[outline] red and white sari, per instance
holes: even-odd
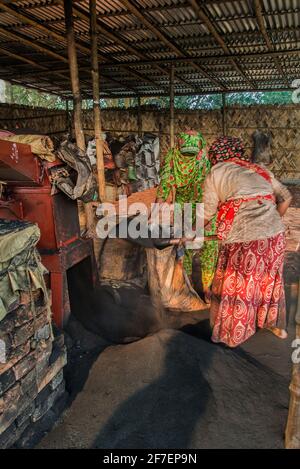
[[[238,243],[224,244],[220,250],[217,268],[212,288],[211,321],[213,328],[212,341],[217,342],[222,342],[231,347],[236,347],[249,338],[256,332],[257,328],[277,327],[281,329],[285,328],[286,315],[285,296],[283,278],[283,266],[285,247],[285,234],[280,232],[276,237],[244,243]]]
[[[283,276],[283,267],[285,247],[285,233],[280,233],[270,238],[248,242],[223,244],[220,250],[217,268],[212,287],[211,322],[213,328],[212,341],[221,342],[231,347],[236,347],[253,335],[258,328],[266,328],[275,327],[285,329],[286,312]],[[254,200],[267,199],[275,199],[272,195],[251,197],[247,199],[232,199],[219,206],[218,221],[218,236],[221,240],[225,240],[232,226],[235,217],[242,203]],[[250,168],[269,181],[269,174],[258,166],[247,162],[231,159],[235,163]]]

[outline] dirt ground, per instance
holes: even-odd
[[[36,447],[43,448],[145,448],[149,449],[206,448],[283,448],[289,401],[289,386],[291,378],[291,343],[295,337],[295,319],[300,273],[300,253],[290,252],[286,255],[285,279],[287,302],[289,339],[283,342],[266,331],[260,331],[246,343],[234,350],[210,343],[208,311],[177,318],[170,316],[164,330],[156,330],[148,337],[128,345],[114,345],[86,330],[78,320],[84,324],[88,316],[86,293],[81,291],[83,273],[79,283],[74,282],[75,302],[72,315],[66,331],[66,340],[68,348],[68,364],[65,371],[66,384],[70,396],[67,410],[52,430],[41,428],[42,439]],[[115,328],[116,336],[131,336],[131,326],[142,334],[146,312],[133,308],[134,314],[130,316],[104,302],[102,310],[110,332]],[[295,188],[293,207],[300,207],[300,190]],[[290,243],[290,251],[297,249]],[[82,314],[76,315],[76,308]],[[35,446],[29,442],[26,447]],[[130,325],[128,333],[128,317]]]
[[[86,343],[77,344],[81,353],[76,355],[76,343],[73,352],[73,362],[69,368],[69,383],[72,399],[69,409],[53,429],[39,443],[38,448],[151,448],[284,448],[284,433],[288,411],[291,370],[291,342],[294,338],[294,318],[296,303],[296,286],[289,286],[296,273],[291,269],[286,275],[288,307],[289,339],[283,342],[266,331],[260,331],[244,345],[234,350],[210,343],[207,313],[199,313],[199,322],[183,327],[180,331],[164,330],[132,344],[108,346],[91,336],[85,338]]]

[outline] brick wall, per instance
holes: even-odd
[[[47,305],[45,305],[41,294],[35,293],[32,300],[29,294],[22,293],[19,304],[0,322],[0,339],[5,346],[5,357],[4,363],[0,363],[0,448],[8,448],[20,441],[25,433],[34,434],[35,424],[41,420],[59,399],[63,398],[65,394],[65,385],[63,377],[63,368],[66,363],[66,353],[62,337],[54,339]]]

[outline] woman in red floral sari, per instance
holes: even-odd
[[[213,167],[204,184],[204,192],[203,196],[205,223],[209,222],[214,215],[218,212],[217,221],[218,237],[220,241],[220,251],[217,268],[212,287],[211,320],[213,342],[221,342],[231,347],[236,347],[253,335],[258,328],[266,328],[281,338],[286,338],[286,311],[283,278],[283,267],[285,247],[285,229],[282,218],[291,201],[291,194],[274,176],[268,169],[250,162],[245,154],[244,145],[240,139],[229,137],[222,137],[213,144],[209,152],[209,157]]]

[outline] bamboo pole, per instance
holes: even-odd
[[[227,124],[226,120],[227,118],[226,111],[226,94],[224,93],[222,93],[222,131],[224,136],[226,136],[227,132]]]
[[[76,143],[79,149],[85,151],[86,147],[82,123],[81,95],[78,68],[76,46],[73,19],[73,0],[64,0],[65,24],[66,24],[67,44],[70,73],[74,107],[73,113],[74,119],[74,124]],[[85,227],[88,231],[93,227],[94,221],[94,214],[92,204],[84,204],[85,218]],[[82,203],[78,203],[79,211],[82,211]],[[82,224],[80,229],[85,228]]]
[[[174,125],[174,66],[171,66],[170,73],[170,144],[171,148],[174,148],[175,144]]]
[[[141,110],[141,98],[142,97],[138,96],[138,103],[137,116],[138,132],[138,136],[141,137],[142,135],[142,127]]]
[[[75,135],[77,146],[83,151],[85,151],[85,142],[82,124],[81,99],[80,86],[78,68],[76,46],[74,29],[73,18],[73,0],[64,0],[65,22],[66,26],[67,42],[68,55],[72,89],[74,105],[74,121]]]
[[[92,72],[93,94],[94,127],[95,131],[96,152],[97,160],[98,185],[99,189],[99,197],[101,202],[105,202],[105,172],[104,167],[103,144],[101,125],[100,102],[99,77],[98,49],[97,38],[97,21],[96,0],[89,0],[90,16],[90,25],[91,47],[92,51],[91,56]]]
[[[290,399],[289,412],[286,430],[285,435],[285,447],[288,449],[300,449],[300,363],[293,363],[292,378],[290,386]],[[298,303],[296,315],[295,319],[296,321],[296,336],[297,342],[296,346],[299,352],[294,354],[299,358],[300,336],[300,280],[299,278],[298,297]]]
[[[66,98],[66,130],[69,135],[72,136],[72,120],[70,116],[69,100],[70,99]]]

